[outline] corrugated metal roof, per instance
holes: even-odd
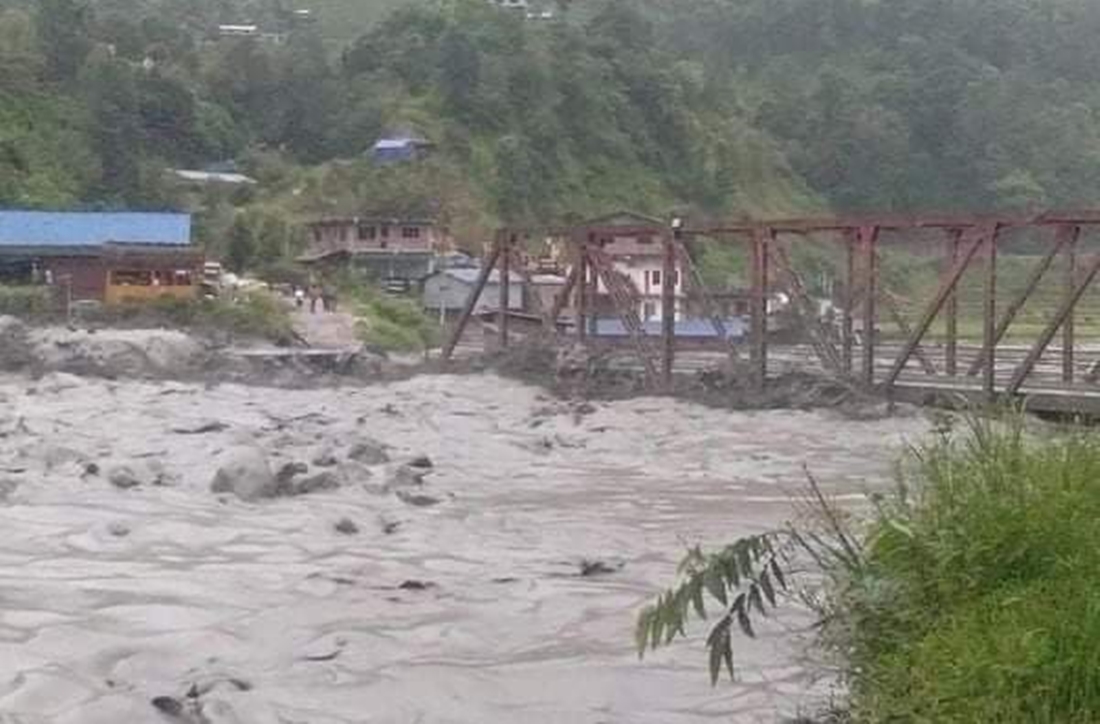
[[[109,242],[154,245],[189,245],[191,241],[191,218],[189,214],[164,213],[137,213],[6,211],[0,210],[0,246],[44,247],[59,246],[98,246]]]
[[[475,284],[481,272],[480,268],[474,267],[468,268],[451,268],[444,270],[439,273],[467,284]],[[500,280],[500,274],[498,270],[494,269],[489,275],[488,283],[498,284]],[[509,272],[509,281],[514,284],[519,283],[523,281],[522,276],[514,272]]]
[[[198,183],[221,183],[235,185],[243,184],[248,185],[257,184],[256,180],[246,175],[234,172],[226,172],[204,171],[184,169],[176,169],[172,173],[182,180]]]
[[[374,144],[373,149],[377,151],[382,150],[400,150],[418,147],[428,145],[428,141],[419,138],[407,137],[394,137],[390,138],[381,138]]]
[[[703,319],[682,319],[676,321],[674,325],[674,336],[679,337],[706,338],[717,338],[718,335],[711,321]],[[621,320],[617,318],[600,318],[595,321],[597,336],[618,337],[629,336],[628,331]],[[729,319],[721,320],[725,329],[727,337],[737,339],[742,337],[748,332],[748,326],[744,317],[736,317]],[[641,324],[647,336],[659,337],[662,333],[662,320],[649,320]]]

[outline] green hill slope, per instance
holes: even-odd
[[[395,9],[412,4],[419,0],[297,0],[296,7],[312,10],[317,18],[326,41],[341,46],[350,43],[368,31]]]

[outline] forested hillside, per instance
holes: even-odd
[[[296,219],[328,212],[428,210],[471,234],[500,221],[527,222],[602,212],[618,205],[661,214],[677,208],[708,214],[763,214],[827,208],[862,211],[1095,205],[1100,184],[1100,66],[1096,63],[1100,4],[1086,0],[605,0],[549,3],[553,19],[532,19],[481,0],[301,0],[0,0],[0,204],[12,206],[197,207],[203,236],[213,245],[248,236],[249,255],[275,257],[292,245]],[[250,193],[186,195],[163,180],[165,167],[198,167],[231,160],[261,180]],[[363,154],[381,134],[408,132],[437,145],[432,158],[400,167],[375,168]],[[218,23],[254,23],[285,41],[217,37]],[[312,9],[307,22],[295,10]]]

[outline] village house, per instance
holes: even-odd
[[[399,283],[407,289],[419,283],[441,267],[440,257],[453,251],[453,242],[447,230],[432,219],[363,217],[340,217],[320,220],[310,224],[307,250],[297,261],[319,271],[348,270],[374,282]]]
[[[113,303],[167,296],[188,299],[197,295],[203,264],[203,254],[191,243],[191,218],[189,214],[158,213],[45,212],[9,210],[0,212],[0,284],[43,284],[57,287],[74,300],[92,300]]]
[[[401,136],[381,138],[371,147],[369,154],[371,159],[374,163],[382,165],[414,161],[426,157],[434,148],[433,144],[425,139]]]
[[[584,222],[581,226],[592,229],[599,229],[599,233],[592,241],[602,253],[608,257],[612,267],[628,284],[637,305],[636,312],[643,322],[663,319],[665,312],[662,299],[664,255],[661,239],[668,229],[659,220],[632,213],[622,212]],[[675,319],[680,319],[686,310],[686,297],[681,262],[677,259],[673,273],[675,305],[670,312]],[[593,305],[598,316],[610,315],[613,305],[603,280],[596,279],[596,298]],[[566,240],[558,240],[555,245],[560,250]],[[595,277],[595,270],[590,270],[590,283]],[[615,227],[622,227],[623,233],[615,233]],[[561,257],[564,253],[558,250],[557,256]]]
[[[477,280],[481,272],[480,268],[450,268],[436,272],[424,281],[423,304],[425,311],[437,316],[442,324],[456,316],[462,311],[473,292]],[[473,310],[474,314],[500,309],[501,275],[495,268],[490,274]],[[521,311],[526,308],[525,301],[523,279],[519,274],[509,273],[509,287],[508,310]]]
[[[223,24],[218,26],[218,38],[225,39],[249,38],[276,45],[284,45],[289,38],[289,33],[281,31],[264,30],[255,24]]]
[[[202,187],[220,186],[227,187],[256,186],[257,180],[236,171],[214,170],[171,169],[169,173],[169,180],[183,186]]]
[[[218,26],[218,35],[223,38],[244,37],[258,37],[260,34],[259,26],[254,24],[223,24]]]

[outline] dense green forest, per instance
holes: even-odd
[[[0,205],[26,207],[195,208],[201,236],[216,249],[232,240],[243,263],[271,260],[294,246],[296,222],[317,213],[430,211],[470,238],[500,221],[534,222],[628,207],[643,211],[735,215],[831,209],[839,211],[1008,208],[1093,205],[1100,174],[1100,53],[1093,39],[1100,27],[1100,4],[1085,0],[603,0],[547,3],[554,17],[534,19],[483,0],[301,0],[0,0]],[[258,188],[233,194],[187,192],[166,182],[165,168],[203,166],[231,161],[260,180]],[[363,153],[385,133],[414,133],[433,141],[438,150],[426,160],[397,167],[376,168]],[[285,39],[218,38],[217,24],[246,21]]]

